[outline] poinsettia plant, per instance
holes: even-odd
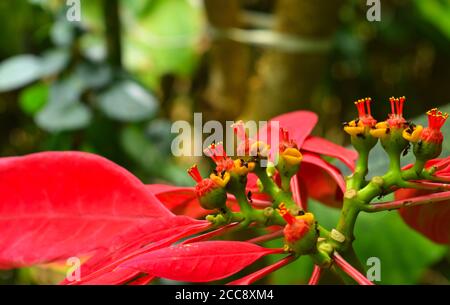
[[[306,110],[276,116],[261,129],[260,133],[277,128],[280,138],[279,145],[247,136],[243,122],[236,122],[234,129],[240,140],[237,158],[228,157],[221,143],[212,144],[204,153],[214,161],[215,167],[209,177],[203,177],[195,164],[187,171],[196,183],[196,187],[181,187],[166,185],[146,185],[123,168],[97,155],[80,152],[43,152],[21,157],[0,158],[0,269],[9,269],[62,261],[74,256],[82,259],[78,279],[67,278],[62,284],[146,284],[157,278],[188,282],[209,282],[230,278],[229,285],[250,284],[287,265],[308,255],[315,265],[308,284],[318,284],[324,271],[332,273],[346,283],[373,284],[365,275],[364,268],[354,250],[355,224],[360,214],[397,209],[406,223],[435,242],[448,245],[450,241],[450,157],[438,158],[442,150],[443,136],[440,130],[449,115],[434,109],[427,112],[429,123],[426,127],[411,123],[402,116],[405,97],[390,99],[391,112],[385,121],[377,122],[371,113],[371,98],[355,101],[359,117],[344,125],[344,131],[349,133],[354,150],[347,149],[321,138],[310,135],[317,121],[317,115]],[[325,228],[308,209],[309,197],[340,210],[340,218],[333,228]],[[369,154],[379,140],[391,163],[385,174],[368,179]],[[278,257],[277,261],[254,272],[247,272],[238,278],[234,276],[266,255]],[[400,158],[411,149],[416,159],[415,163],[402,168]],[[353,172],[346,178],[331,159],[338,159]],[[395,200],[386,202],[373,201],[391,193],[395,193]],[[242,240],[240,232],[259,232],[259,236]],[[278,239],[284,242],[278,247],[268,247],[266,242]]]

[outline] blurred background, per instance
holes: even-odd
[[[341,129],[341,122],[351,120],[355,115],[353,100],[368,96],[375,100],[373,112],[380,120],[387,115],[387,97],[405,95],[407,99],[406,116],[417,117],[432,107],[449,104],[450,64],[450,0],[381,0],[381,22],[369,22],[365,16],[370,7],[362,0],[81,0],[80,21],[67,21],[68,11],[78,1],[48,0],[2,0],[0,4],[0,127],[0,156],[20,155],[45,150],[82,150],[102,155],[125,167],[147,183],[159,182],[190,185],[190,179],[184,172],[193,160],[172,157],[170,147],[174,134],[170,133],[171,121],[180,120],[193,121],[193,112],[202,112],[204,121],[213,119],[221,121],[242,119],[263,120],[291,110],[308,109],[319,113],[320,121],[313,133],[343,145],[349,143]],[[407,227],[396,214],[384,214],[358,219],[359,239],[356,243],[357,252],[365,259],[374,256],[381,257],[383,284],[448,284],[450,276],[450,255],[447,247],[438,246]],[[46,283],[54,281],[53,271],[45,267],[0,272],[0,283]],[[264,283],[298,284],[306,282],[313,264],[306,259],[295,263],[297,267],[281,269]],[[311,207],[322,223],[334,225],[339,211],[313,202]]]

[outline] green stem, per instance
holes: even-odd
[[[347,182],[347,189],[354,189],[358,190],[359,189],[363,186],[368,170],[368,159],[369,155],[367,151],[365,150],[361,150],[357,153],[359,153],[354,172]]]
[[[120,68],[122,67],[122,63],[121,36],[121,26],[119,12],[119,5],[118,0],[103,0],[103,15],[106,34],[106,39],[107,53],[109,63],[114,66]]]
[[[231,192],[235,197],[240,207],[241,212],[245,214],[246,215],[251,213],[252,209],[252,208],[249,203],[246,195],[244,190],[240,187],[235,187]],[[230,182],[231,183],[233,183],[233,181],[231,181],[235,179],[232,178]]]
[[[301,210],[292,198],[290,192],[283,192],[267,174],[264,168],[257,166],[254,171],[260,180],[263,186],[263,191],[272,197],[274,201],[273,203],[273,207],[276,208],[283,202],[284,202],[287,208],[295,210]]]
[[[344,199],[344,201],[340,216],[336,228],[336,230],[346,238],[343,242],[339,242],[335,240],[334,241],[335,246],[341,251],[346,251],[351,245],[354,239],[354,229],[358,215],[361,210],[361,204],[356,198]]]

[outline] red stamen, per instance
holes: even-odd
[[[397,98],[395,98],[394,102],[395,100],[395,105],[396,113],[394,114],[399,115],[399,99]]]
[[[205,155],[212,158],[215,163],[217,163],[226,158],[227,158],[227,156],[224,150],[222,142],[217,144],[214,143],[204,150]]]
[[[395,115],[395,105],[394,107],[395,98],[393,97],[392,96],[389,100],[391,105],[391,109],[392,115]]]
[[[244,154],[242,155],[248,154],[250,147],[250,140],[245,130],[245,126],[242,120],[239,121],[231,125],[232,128],[237,137],[241,142],[240,146],[241,145],[243,145],[243,147],[238,148],[238,154]]]
[[[290,139],[289,136],[289,132],[288,130],[284,128],[280,128],[280,132],[279,130],[280,135],[280,139],[281,139],[280,143],[289,143]]]
[[[289,140],[289,131],[285,129],[282,129],[283,134],[283,138],[282,138],[283,140],[288,142]]]
[[[289,132],[288,130],[284,128],[280,128],[279,133],[280,140],[279,147],[279,151],[282,152],[287,148],[291,147],[292,148],[298,148],[295,142],[291,139],[290,140]]]
[[[403,114],[403,106],[406,99],[404,96],[402,97],[400,97],[399,100],[399,109],[398,113],[401,117]]]
[[[371,109],[370,105],[371,101],[371,98],[366,98],[365,102],[366,100],[367,115],[370,116],[371,116]]]
[[[241,141],[248,141],[248,137],[245,131],[245,126],[242,120],[239,121],[231,125],[231,128],[232,126],[234,132]]]
[[[295,223],[295,217],[289,213],[289,212],[286,207],[284,203],[281,203],[278,210],[279,214],[284,218],[287,223],[291,225]]]
[[[365,101],[361,99],[357,101],[356,100],[355,104],[357,108],[358,112],[358,115],[360,118],[365,116],[364,102]]]
[[[197,165],[194,165],[188,169],[188,173],[193,179],[195,181],[198,183],[200,183],[203,179],[198,169]]]
[[[448,117],[448,113],[443,113],[436,108],[434,108],[427,112],[428,118],[429,128],[436,130],[440,130],[446,121]]]
[[[364,126],[373,126],[376,124],[376,120],[372,117],[371,110],[371,103],[372,99],[369,97],[365,97],[367,98],[360,99],[354,102],[357,108],[358,112],[358,116],[360,121],[357,123],[361,122]]]

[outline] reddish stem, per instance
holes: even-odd
[[[393,201],[391,202],[379,203],[368,206],[365,210],[368,212],[375,212],[388,210],[397,209],[404,207],[408,207],[427,204],[446,201],[450,199],[450,191],[445,191],[447,192],[443,192],[437,193],[424,195],[411,198]]]
[[[249,285],[258,280],[277,270],[286,265],[292,262],[295,258],[294,256],[288,256],[277,262],[271,265],[257,271],[237,280],[231,282],[226,285]]]
[[[355,280],[358,284],[363,285],[375,285],[371,282],[367,278],[351,265],[341,256],[336,252],[333,255],[333,257],[334,261],[339,268]]]
[[[170,245],[177,241],[181,237],[178,235],[174,235],[148,245],[138,249],[122,257],[117,259],[85,276],[78,282],[72,282],[67,285],[78,285],[96,278],[98,276],[112,271],[119,265],[127,260],[149,251],[153,251]],[[199,228],[195,227],[191,228],[192,232],[191,234],[195,232]],[[210,224],[209,223],[207,227],[203,224],[197,227],[204,226],[205,231]]]
[[[290,183],[293,199],[297,204],[299,206],[301,210],[305,210],[305,207],[304,207],[302,202],[301,195],[300,187],[297,175],[294,175],[291,179]]]
[[[274,239],[280,237],[284,235],[283,230],[279,230],[265,235],[260,236],[247,240],[247,242],[252,243],[260,243]]]
[[[254,207],[258,207],[263,208],[270,207],[272,206],[272,202],[260,199],[252,199],[252,201],[248,203]],[[227,194],[228,201],[229,200],[236,200],[235,196],[231,195],[232,194]]]
[[[199,235],[188,239],[182,242],[181,244],[186,244],[194,242],[197,242],[210,239],[211,238],[227,232],[229,231],[239,224],[239,222],[235,222],[226,225],[218,229]]]
[[[308,285],[317,285],[319,281],[321,274],[322,270],[318,265],[314,265],[314,268],[310,279],[308,283]]]
[[[450,185],[449,185],[445,183],[433,182],[429,182],[425,181],[415,182],[411,181],[406,183],[405,187],[410,188],[425,190],[439,191],[450,190]]]
[[[446,184],[450,184],[450,177],[439,176],[428,178],[431,179],[433,181],[440,183]]]

